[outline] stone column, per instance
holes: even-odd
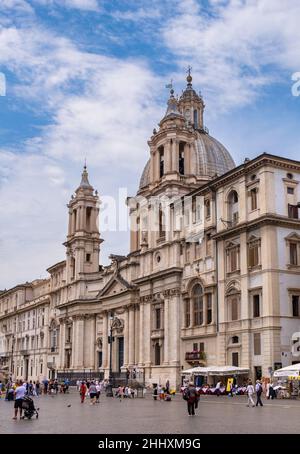
[[[169,139],[166,144],[165,150],[165,173],[171,171],[171,152],[172,154],[171,147],[171,142]]]
[[[124,366],[126,366],[127,368],[129,361],[129,329],[129,319],[128,308],[125,309],[124,318]]]
[[[71,368],[74,369],[75,367],[76,362],[76,358],[75,356],[77,353],[77,331],[77,325],[76,320],[77,319],[73,318],[72,329],[72,344],[71,363]]]
[[[144,351],[145,363],[146,367],[151,365],[151,303],[147,302],[144,307],[144,324],[143,328],[144,336]]]
[[[103,312],[102,317],[103,322],[102,325],[102,337],[103,341],[102,348],[102,359],[103,359],[102,363],[102,367],[105,368],[109,367],[109,359],[108,354],[109,356],[108,347],[108,316],[107,312]]]
[[[77,351],[75,363],[77,368],[82,369],[84,366],[84,320],[81,316],[80,318],[78,318],[76,322],[77,326],[76,349]]]
[[[134,321],[135,314],[134,307],[132,304],[129,309],[129,363],[130,365],[134,365],[134,361],[135,355],[134,357],[135,332],[135,319]]]
[[[139,308],[140,308],[139,328],[139,338],[140,336],[139,343],[139,367],[143,366],[145,360],[144,359],[144,304],[140,302]]]
[[[65,337],[66,325],[64,321],[63,320],[60,324],[60,334],[59,353],[59,367],[62,369],[64,369],[65,363]]]
[[[139,361],[139,306],[137,305],[135,305],[135,357],[134,364],[137,365]]]
[[[179,323],[180,323],[179,319],[180,301],[180,293],[179,289],[174,289],[173,294],[170,298],[169,303],[169,309],[170,313],[169,320],[169,333],[170,345],[172,345],[172,348],[170,352],[169,361],[172,365],[180,365],[180,327]]]
[[[169,361],[169,322],[170,324],[169,317],[169,298],[166,296],[164,300],[164,352],[163,363],[167,365]]]
[[[96,344],[96,316],[92,315],[90,319],[89,318],[90,328],[89,349],[89,365],[91,369],[96,370],[95,356]],[[84,361],[84,363],[84,368],[86,365]]]

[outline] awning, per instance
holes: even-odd
[[[189,369],[182,371],[182,375],[188,374],[197,375],[209,376],[210,375],[214,376],[235,375],[240,375],[247,374],[249,373],[249,369],[232,366],[210,366],[206,367],[197,367]]]
[[[297,379],[298,376],[299,378],[300,372],[300,363],[298,363],[293,365],[292,365],[276,370],[273,375],[275,377],[294,377]]]

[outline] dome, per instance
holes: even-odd
[[[194,147],[196,152],[194,158],[191,162],[192,169],[192,173],[199,177],[211,177],[211,178],[222,175],[235,167],[235,164],[229,152],[221,143],[204,131],[197,130],[196,133],[197,137],[194,143]],[[140,181],[139,189],[142,189],[148,185],[150,181],[150,159],[149,159],[143,171]]]
[[[205,176],[214,177],[219,176],[224,174],[235,167],[235,164],[230,154],[226,148],[217,140],[208,134],[203,132],[197,132],[197,139],[195,140],[196,158],[197,162],[196,165],[195,174],[198,176]]]

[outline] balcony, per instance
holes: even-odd
[[[206,356],[205,352],[201,351],[194,351],[192,352],[186,352],[185,355],[185,361],[193,365],[195,364],[204,363],[206,360]]]

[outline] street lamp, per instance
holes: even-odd
[[[111,311],[109,318],[110,325],[110,329],[108,339],[108,343],[110,344],[110,348],[109,369],[109,381],[106,387],[106,396],[111,397],[113,397],[113,393],[112,374],[112,346],[114,339],[113,334],[113,330],[115,326],[119,321],[118,317],[114,316],[112,312]]]

